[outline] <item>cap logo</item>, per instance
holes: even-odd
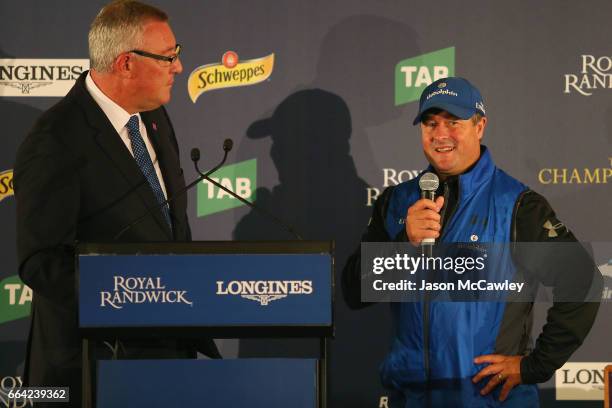
[[[485,107],[484,109],[484,104],[481,102],[476,102],[475,105],[476,108],[480,110],[484,113],[486,114]]]
[[[447,95],[455,97],[459,95],[455,92],[447,89],[443,89],[445,90],[438,90],[431,93],[427,95],[426,99],[428,100],[432,97],[438,95]]]
[[[438,88],[444,88],[448,85],[444,82],[442,82],[438,84]]]

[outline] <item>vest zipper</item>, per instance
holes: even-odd
[[[429,347],[430,329],[429,303],[430,305],[429,293],[425,292],[424,296],[423,311],[423,330],[424,352],[424,366],[426,381],[429,381],[430,377]],[[441,219],[440,242],[443,235],[445,225],[444,224],[444,217],[448,206],[449,190],[448,183],[446,180],[443,185],[444,189],[443,190],[444,203],[440,213]],[[457,181],[457,187],[458,191],[457,196],[457,201],[452,209],[448,220],[453,216],[459,201],[460,192],[459,189],[459,181]]]

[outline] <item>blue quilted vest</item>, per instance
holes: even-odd
[[[475,365],[473,359],[478,356],[493,353],[505,308],[505,302],[420,302],[390,303],[395,330],[390,352],[380,367],[382,383],[387,387],[403,391],[407,401],[406,406],[433,406],[456,407],[538,406],[537,388],[531,385],[523,385],[514,388],[506,402],[502,406],[497,400],[501,387],[487,397],[480,396],[479,392],[489,380],[473,385],[470,379],[486,365]],[[510,243],[513,211],[519,195],[528,188],[495,166],[487,149],[483,147],[480,159],[472,169],[459,177],[459,195],[455,211],[448,220],[440,240],[445,243],[472,242],[475,236],[479,243]],[[408,208],[421,197],[418,185],[419,177],[396,186],[390,198],[385,224],[389,237],[395,237],[405,229],[404,220]],[[496,257],[495,269],[509,275],[515,271],[509,250]]]

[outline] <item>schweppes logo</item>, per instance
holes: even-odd
[[[204,65],[197,68],[190,74],[188,81],[188,90],[191,100],[195,103],[202,93],[218,89],[252,85],[262,82],[269,78],[273,70],[274,62],[274,53],[261,58],[247,60],[240,62],[237,53],[228,50],[222,57],[221,63],[216,63]]]
[[[6,198],[14,195],[13,184],[13,169],[0,172],[0,202]]]

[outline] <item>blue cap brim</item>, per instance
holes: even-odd
[[[436,103],[428,104],[426,103],[413,121],[413,125],[416,125],[421,122],[422,117],[424,113],[428,110],[435,108],[443,110],[461,119],[467,120],[472,117],[475,113],[480,112],[474,108],[467,108],[451,104],[445,103]]]

